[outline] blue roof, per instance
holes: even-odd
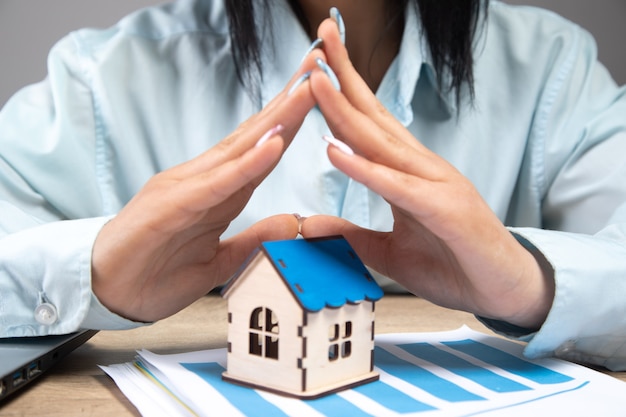
[[[267,255],[294,295],[303,308],[309,311],[319,311],[325,307],[336,308],[340,307],[347,303],[358,303],[365,300],[372,301],[378,301],[383,295],[383,291],[363,264],[347,241],[342,237],[315,239],[302,239],[266,242],[262,244],[262,249]]]

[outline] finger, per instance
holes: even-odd
[[[179,273],[184,276],[201,276],[196,283],[202,287],[209,285],[206,291],[222,283],[234,274],[251,254],[265,241],[296,239],[298,232],[298,221],[294,215],[288,214],[282,214],[269,217],[258,222],[241,232],[220,242],[213,259],[208,264],[195,262],[183,262],[182,265],[186,265],[190,268],[199,270],[198,274],[192,274],[187,270],[181,274],[179,265],[173,265],[171,274]],[[207,252],[207,245],[200,242],[193,241],[188,243],[186,248],[181,249],[180,252],[199,252],[199,255],[191,254],[190,259],[202,259],[202,249]],[[208,280],[209,276],[213,278]]]
[[[240,268],[242,264],[251,254],[256,249],[264,242],[278,240],[295,239],[298,234],[298,220],[294,215],[288,214],[281,214],[264,219],[256,223],[249,228],[230,238],[223,241],[215,259],[215,263],[220,269],[219,275],[223,281],[229,278]]]
[[[169,178],[166,172],[157,175],[150,180],[141,194],[159,194],[153,200],[168,202],[153,208],[158,215],[152,216],[140,216],[140,222],[135,222],[134,226],[157,232],[157,236],[182,230],[209,216],[210,222],[218,227],[228,224],[244,206],[256,186],[278,160],[284,149],[284,143],[280,135],[270,139],[260,147],[254,147],[237,159],[227,162],[212,170],[181,180]],[[138,212],[145,212],[145,198],[134,198],[120,214]]]
[[[502,232],[501,223],[470,182],[462,174],[451,167],[447,177],[441,181],[435,181],[402,172],[370,161],[358,155],[349,155],[332,145],[328,150],[329,158],[334,165],[348,176],[361,183],[387,200],[392,206],[418,222],[437,236],[452,245],[461,245],[469,240],[458,238],[464,236],[476,236]],[[467,218],[469,212],[476,218],[480,217],[480,221],[468,222]],[[398,212],[393,214],[397,221]],[[496,225],[495,229],[486,225]]]
[[[331,236],[343,236],[351,245],[365,264],[382,273],[386,273],[387,269],[385,265],[385,248],[388,244],[389,233],[385,232],[379,232],[360,227],[344,219],[338,217],[325,215],[318,215],[309,217],[304,220],[301,230],[304,238],[313,238]]]
[[[317,58],[325,58],[324,51],[318,48],[313,48],[303,58],[299,68],[291,78],[282,91],[264,107],[262,111],[253,117],[265,117],[264,112],[274,109],[281,100],[287,97],[302,95],[305,99],[309,93],[306,89],[301,90],[299,87],[305,84],[313,69],[317,68],[316,61]]]
[[[305,84],[312,70],[317,67],[315,60],[319,57],[324,57],[323,51],[316,49],[310,52],[303,60],[299,68],[286,85],[284,89],[265,106],[262,110],[251,117],[240,125],[236,131],[243,130],[248,127],[260,124],[265,126],[268,119],[275,120],[276,114],[292,116],[285,119],[283,125],[289,130],[291,125],[290,121],[295,119],[301,123],[303,118],[306,114],[315,104],[314,100],[308,88],[298,88],[300,85]],[[300,104],[296,109],[291,108],[294,102]],[[224,142],[228,143],[233,135],[230,135]],[[292,114],[293,110],[299,110]],[[256,129],[257,133],[261,130]]]
[[[175,204],[192,211],[202,212],[220,204],[242,189],[249,186],[251,192],[269,172],[278,161],[284,150],[284,141],[280,136],[276,135],[261,145],[252,148],[238,158],[231,160],[209,171],[202,172],[177,183],[172,197]]]
[[[445,205],[444,197],[438,200],[435,196],[441,195],[445,196],[441,189],[445,184],[437,182],[380,164],[371,161],[358,155],[349,155],[335,146],[330,146],[328,150],[329,160],[342,172],[381,196],[391,204],[409,213],[415,218],[422,220],[436,215]]]
[[[366,106],[372,103],[372,99],[374,95],[367,84],[358,73],[354,67],[349,57],[348,52],[342,41],[336,23],[330,18],[323,21],[318,28],[318,37],[323,40],[324,50],[328,64],[330,65],[340,81],[342,92],[349,98],[354,99],[355,103],[359,103],[358,109],[366,113],[368,110]]]
[[[259,139],[267,132],[278,125],[283,126],[282,136],[288,146],[300,127],[306,115],[316,105],[309,88],[297,88],[292,94],[288,94],[288,90],[299,77],[315,64],[308,59],[291,81],[280,94],[267,106],[258,113],[239,125],[237,129],[216,145],[201,155],[189,161],[183,163],[171,169],[172,175],[181,178],[195,175],[201,172],[206,171],[235,158],[254,146]],[[311,57],[318,56],[314,53]]]
[[[355,151],[369,160],[392,168],[396,170],[434,180],[442,177],[446,172],[447,164],[439,157],[425,148],[420,149],[407,145],[406,141],[401,140],[382,127],[371,118],[354,107],[343,94],[335,90],[322,72],[318,71],[311,75],[311,89],[329,125],[337,138],[345,142]]]
[[[351,104],[358,110],[374,120],[378,125],[398,138],[406,138],[406,130],[402,124],[395,119],[376,97],[351,62],[346,48],[342,43],[335,23],[330,19],[326,19],[318,29],[318,35],[324,42],[324,49],[328,63],[335,72],[341,85],[341,90]],[[410,145],[418,148],[422,148],[420,143],[411,136],[405,141]]]
[[[388,164],[400,170],[420,166],[429,167],[440,158],[425,147],[388,112],[371,91],[350,61],[347,50],[341,41],[337,26],[332,19],[327,19],[319,26],[318,35],[323,40],[325,56],[339,79],[341,86],[341,93],[337,92],[333,85],[318,72],[312,75],[311,88],[317,103],[324,114],[331,129],[336,135],[369,159]],[[419,156],[410,150],[413,149],[428,159],[421,164],[415,159]],[[438,169],[427,176],[441,175],[442,170]]]

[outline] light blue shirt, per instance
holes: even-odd
[[[236,77],[222,0],[182,0],[174,4],[137,12],[108,30],[78,30],[59,42],[49,56],[49,78],[17,93],[0,112],[0,337],[66,333],[80,328],[119,329],[139,326],[111,313],[93,296],[90,283],[91,248],[98,232],[155,173],[192,158],[213,146],[282,90],[299,65],[310,41],[284,1],[273,3],[273,38],[264,40],[264,79],[258,96],[248,94]],[[494,2],[490,7],[487,24],[478,37],[475,72],[476,97],[472,107],[465,96],[458,115],[452,95],[438,91],[415,11],[408,12],[400,53],[387,72],[377,94],[381,102],[421,141],[468,177],[501,220],[522,240],[527,240],[545,256],[555,270],[556,288],[554,304],[541,331],[528,336],[527,356],[553,355],[626,369],[626,135],[626,89],[617,87],[603,66],[596,62],[596,45],[586,32],[553,14],[526,7],[517,8]],[[373,229],[390,230],[393,221],[386,201],[337,171],[327,160],[325,143],[319,137],[329,131],[319,111],[312,111],[276,169],[259,188],[248,205],[226,233],[230,235],[263,218],[277,213],[332,214]],[[33,312],[42,305],[50,308],[42,318]]]

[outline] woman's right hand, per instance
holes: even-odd
[[[220,236],[245,206],[254,190],[275,166],[301,125],[305,116],[315,104],[309,88],[298,88],[289,92],[290,86],[315,65],[315,52],[308,57],[287,87],[263,110],[239,126],[237,130],[206,152],[194,159],[155,175],[118,214],[103,227],[94,244],[92,258],[92,288],[101,303],[111,311],[134,321],[151,322],[174,314],[229,278],[255,247],[263,241],[296,238],[298,230],[297,220],[291,215],[275,216],[262,221],[228,240],[221,241]],[[266,133],[270,135],[263,144],[258,142]]]

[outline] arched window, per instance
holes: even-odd
[[[278,337],[279,329],[277,316],[271,309],[263,307],[258,307],[252,311],[250,319],[249,344],[249,353],[258,356],[263,356],[267,358],[278,359]]]

